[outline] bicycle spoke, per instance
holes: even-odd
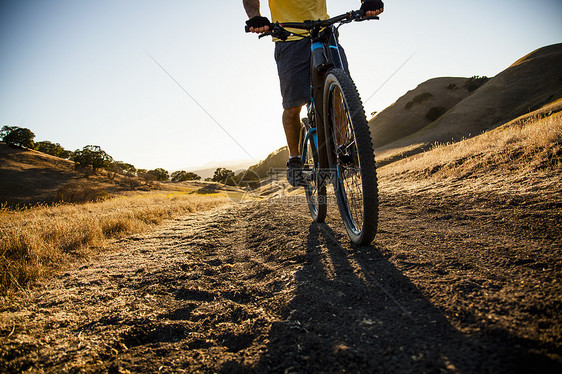
[[[352,218],[358,231],[361,228],[363,223],[363,203],[362,180],[359,168],[344,168],[344,169],[341,173],[341,177],[345,194]]]
[[[344,199],[349,211],[350,221],[353,231],[360,233],[363,225],[363,200],[362,181],[360,169],[360,164],[357,155],[356,141],[354,135],[353,126],[347,104],[338,86],[334,86],[330,102],[332,110],[330,118],[334,134],[333,140],[336,151],[338,173],[337,178],[339,182],[337,187],[342,190],[339,192]]]
[[[316,134],[314,133],[309,134],[308,140],[306,137],[306,126],[305,128],[303,138],[303,144],[302,149],[306,151],[304,163],[307,174],[308,172],[307,182],[305,188],[305,192],[310,212],[314,220],[318,222],[323,222],[326,215],[326,188],[324,183],[323,185],[319,171],[318,156],[316,147],[315,146],[315,140]]]

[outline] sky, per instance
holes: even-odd
[[[286,143],[281,121],[281,99],[271,40],[244,33],[245,14],[241,0],[192,1],[188,0],[0,0],[0,124],[29,128],[36,134],[36,141],[49,140],[73,151],[88,145],[98,145],[115,159],[146,169],[163,168],[170,171],[182,169],[194,170],[212,162],[227,163],[233,160],[259,161]],[[387,0],[380,20],[344,25],[340,30],[340,41],[347,53],[351,74],[363,100],[367,115],[382,110],[422,82],[440,76],[494,76],[528,53],[543,46],[562,42],[562,1],[556,0],[475,0],[471,1],[445,0]],[[329,14],[333,16],[359,7],[359,0],[327,0]],[[262,15],[269,16],[267,1],[262,1]]]

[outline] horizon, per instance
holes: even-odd
[[[0,124],[30,128],[36,135],[36,141],[49,140],[71,150],[80,149],[87,144],[97,144],[114,158],[144,169],[192,170],[210,163],[230,163],[234,160],[252,160],[255,164],[286,143],[281,124],[280,96],[271,42],[243,32],[245,16],[241,3],[188,4],[175,0],[159,3],[147,0],[134,3],[130,0],[73,2],[57,0],[47,4],[25,1],[0,4],[0,52],[3,57],[0,61]],[[341,31],[341,40],[350,61],[351,74],[364,101],[366,113],[380,112],[404,94],[426,80],[443,76],[495,76],[527,53],[562,40],[562,27],[558,21],[562,6],[559,2],[542,0],[522,14],[523,1],[461,4],[440,1],[424,6],[411,0],[397,4],[387,1],[380,21],[346,25]],[[207,19],[193,19],[189,14],[216,14],[226,32],[221,35],[204,35]],[[353,2],[337,3],[328,1],[328,11],[333,15],[353,8]],[[267,6],[262,1],[262,13],[268,16]],[[467,16],[478,8],[478,15],[473,18]],[[531,27],[520,27],[523,21]]]

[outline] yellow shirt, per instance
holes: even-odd
[[[308,20],[328,19],[326,0],[269,0],[269,5],[273,22],[301,22]],[[290,30],[288,31],[293,31],[297,33],[304,33],[304,30]],[[296,40],[301,39],[298,37],[291,37],[287,40]]]

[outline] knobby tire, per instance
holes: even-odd
[[[324,114],[329,160],[332,169],[334,188],[340,213],[350,239],[357,244],[370,244],[377,233],[378,217],[378,191],[375,159],[370,133],[363,106],[360,97],[352,80],[344,70],[334,68],[327,72],[324,88]]]

